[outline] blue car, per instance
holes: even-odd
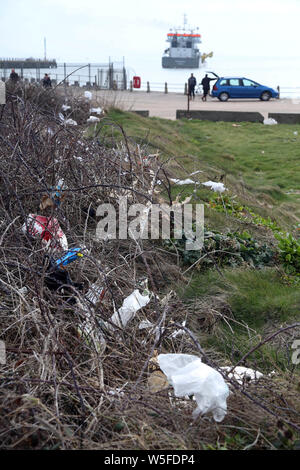
[[[211,96],[216,97],[221,101],[225,102],[230,98],[234,99],[238,98],[239,99],[259,99],[263,101],[267,101],[271,98],[279,98],[279,93],[273,89],[260,84],[254,81],[247,78],[233,77],[218,77],[217,80],[212,89]]]

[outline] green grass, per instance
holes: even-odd
[[[261,328],[264,324],[273,322],[276,323],[283,322],[292,317],[296,317],[299,311],[300,295],[300,290],[283,283],[281,277],[276,270],[272,268],[258,269],[251,269],[232,268],[223,270],[221,275],[215,270],[206,271],[202,273],[194,275],[189,285],[183,293],[184,297],[188,299],[224,294],[228,303],[230,306],[235,320],[242,322],[246,322],[252,328],[257,329]]]
[[[144,118],[133,113],[124,112],[115,109],[110,112],[109,117],[123,126],[126,134],[134,139],[144,141],[154,148],[161,148],[165,155],[171,155],[179,157],[187,164],[187,171],[193,171],[195,163],[190,161],[189,156],[193,156],[204,165],[204,169],[213,166],[217,169],[236,176],[243,175],[249,186],[262,187],[269,186],[269,190],[273,191],[270,187],[272,185],[283,190],[298,189],[300,182],[300,148],[300,135],[294,135],[294,131],[298,129],[299,125],[288,125],[266,126],[259,123],[241,123],[239,127],[233,127],[231,122],[214,122],[194,120],[182,120],[174,121],[155,118]]]
[[[197,299],[207,299],[208,306],[211,299],[221,296],[226,302],[230,309],[232,316],[228,315],[227,322],[219,321],[219,326],[215,334],[206,334],[198,331],[201,344],[204,348],[212,348],[218,351],[228,360],[235,362],[240,358],[264,337],[264,331],[268,330],[275,331],[281,324],[296,322],[299,314],[300,290],[283,283],[280,275],[274,268],[256,269],[235,269],[231,268],[222,270],[222,276],[215,270],[211,270],[194,274],[188,286],[183,289],[179,289],[179,294],[188,302]],[[262,370],[267,371],[275,367],[285,370],[290,364],[290,355],[286,354],[290,352],[270,344],[266,344],[250,357],[248,365],[254,364]]]
[[[108,124],[113,122],[123,127],[128,140],[145,146],[145,150],[151,153],[159,151],[162,159],[173,157],[173,161],[169,163],[169,170],[174,177],[185,178],[196,170],[203,170],[192,178],[196,181],[217,180],[221,174],[226,174],[225,183],[231,194],[237,194],[240,202],[246,204],[256,212],[265,217],[271,213],[286,228],[300,222],[299,194],[287,194],[289,190],[297,190],[300,186],[300,134],[295,136],[294,131],[298,129],[299,125],[284,125],[268,126],[258,123],[240,123],[240,127],[234,127],[230,122],[214,122],[184,119],[175,121],[156,118],[145,118],[134,113],[126,112],[112,108],[105,121],[98,126],[100,139],[110,145],[123,137],[118,127]],[[175,195],[180,192],[188,195],[195,189],[192,185],[185,188],[181,186],[173,189]],[[195,188],[199,201],[204,190]]]

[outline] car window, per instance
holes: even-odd
[[[224,86],[228,84],[228,80],[226,79],[222,79],[220,82],[220,86]]]
[[[229,85],[232,86],[239,86],[240,84],[239,79],[230,79],[229,81]]]
[[[243,79],[243,82],[244,86],[252,86],[252,87],[256,86],[256,83],[248,79]]]

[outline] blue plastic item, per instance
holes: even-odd
[[[82,249],[80,248],[73,248],[69,250],[68,251],[64,256],[63,256],[55,261],[56,266],[62,268],[66,266],[72,262],[76,260],[80,257],[83,257],[83,255],[80,250]]]

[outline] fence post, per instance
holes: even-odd
[[[133,90],[133,83],[131,79],[130,81],[130,92],[134,91]]]
[[[187,83],[185,83],[184,90],[184,95],[187,95]]]
[[[278,99],[280,99],[280,86],[277,86],[278,96],[277,100]]]
[[[148,80],[147,83],[147,93],[150,93],[150,84]]]
[[[164,91],[166,95],[168,92],[167,81],[166,83],[165,81],[165,91]]]
[[[66,71],[66,63],[64,63],[64,90],[65,100],[66,98],[66,74],[67,76]]]

